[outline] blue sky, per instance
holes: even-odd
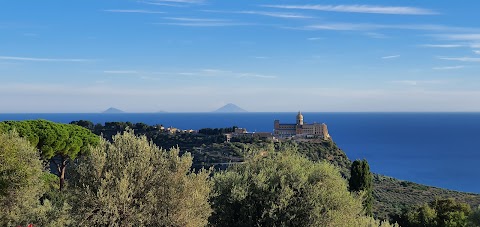
[[[54,0],[42,1],[6,0],[0,2],[0,112],[98,112],[112,106],[130,112],[196,112],[211,111],[228,103],[234,103],[250,111],[385,111],[480,111],[480,18],[478,1],[390,1],[307,1],[271,0],[253,1],[187,0],[78,0],[74,1]]]

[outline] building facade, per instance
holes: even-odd
[[[299,111],[296,117],[296,124],[281,124],[279,120],[274,120],[274,136],[277,137],[317,137],[323,139],[330,139],[330,135],[328,133],[328,129],[326,124],[322,123],[304,124],[303,115]]]

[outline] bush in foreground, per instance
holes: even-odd
[[[43,166],[39,156],[39,152],[24,139],[19,137],[17,133],[13,132],[4,134],[0,134],[0,226],[13,226],[19,224],[25,224],[32,223],[35,219],[35,213],[39,205],[39,200],[43,192],[44,187],[41,179],[43,174]]]
[[[293,151],[283,151],[283,152],[267,154],[267,156],[257,156],[244,163],[230,167],[227,171],[214,174],[214,195],[211,200],[214,212],[210,218],[211,225],[216,226],[378,226],[382,223],[364,215],[361,199],[349,193],[346,182],[335,167],[325,162],[318,163],[310,161]],[[381,226],[390,226],[387,222]]]
[[[73,188],[75,200],[73,209],[77,224],[83,226],[205,226],[211,213],[211,209],[208,201],[211,185],[208,179],[210,171],[201,170],[198,174],[191,171],[192,158],[188,153],[180,157],[178,149],[163,150],[148,142],[145,137],[136,137],[132,131],[127,131],[123,135],[117,134],[113,139],[112,143],[103,140],[98,147],[92,149],[91,155],[80,158],[75,165],[74,172],[70,183]]]

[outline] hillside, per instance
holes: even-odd
[[[123,132],[127,127],[135,130],[135,133],[145,135],[157,145],[164,148],[179,147],[182,153],[190,152],[194,158],[193,168],[197,169],[213,167],[217,169],[226,169],[229,165],[242,162],[254,152],[269,152],[280,151],[286,147],[293,147],[310,159],[316,161],[327,161],[338,167],[345,179],[350,178],[350,167],[351,163],[346,154],[331,140],[304,141],[300,142],[289,141],[276,143],[269,141],[262,141],[257,139],[233,140],[229,143],[224,143],[225,139],[220,130],[204,130],[218,133],[209,134],[193,133],[184,133],[170,134],[159,131],[157,126],[150,126],[140,123],[134,124],[122,122],[110,122],[101,127],[90,124],[84,124],[76,123],[88,128],[98,135],[102,134],[107,139],[118,132]],[[480,195],[443,189],[400,180],[374,173],[374,216],[383,219],[389,219],[401,214],[402,209],[432,201],[436,198],[454,198],[459,201],[468,203],[472,207],[480,206]]]
[[[458,201],[468,203],[473,208],[480,205],[480,195],[478,194],[461,192],[423,185],[407,181],[404,181],[374,173],[374,196],[375,200],[374,207],[374,215],[378,218],[386,219],[390,216],[391,217],[401,214],[402,209],[410,207],[419,204],[427,203],[437,198],[453,198]]]

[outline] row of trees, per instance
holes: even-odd
[[[325,162],[313,162],[302,156],[294,149],[284,149],[280,152],[258,150],[243,164],[234,165],[225,172],[217,172],[213,174],[211,170],[191,170],[192,158],[188,152],[180,156],[178,149],[163,150],[147,140],[145,136],[135,136],[132,130],[114,136],[112,142],[99,139],[97,143],[92,142],[85,150],[69,157],[71,165],[68,183],[61,192],[50,183],[55,180],[42,166],[40,159],[47,151],[36,150],[28,140],[19,137],[20,130],[10,126],[11,132],[1,134],[0,141],[0,207],[0,226],[25,225],[31,223],[40,226],[246,226],[263,225],[340,226],[388,226],[388,223],[381,223],[365,215],[361,193],[350,193],[346,182],[341,176],[337,168]],[[29,134],[22,131],[29,139],[39,137],[38,141],[44,141],[39,132]],[[64,146],[56,145],[53,154],[64,154]],[[33,123],[45,126],[55,127],[54,123],[42,121]],[[37,142],[37,147],[42,148],[47,143]]]

